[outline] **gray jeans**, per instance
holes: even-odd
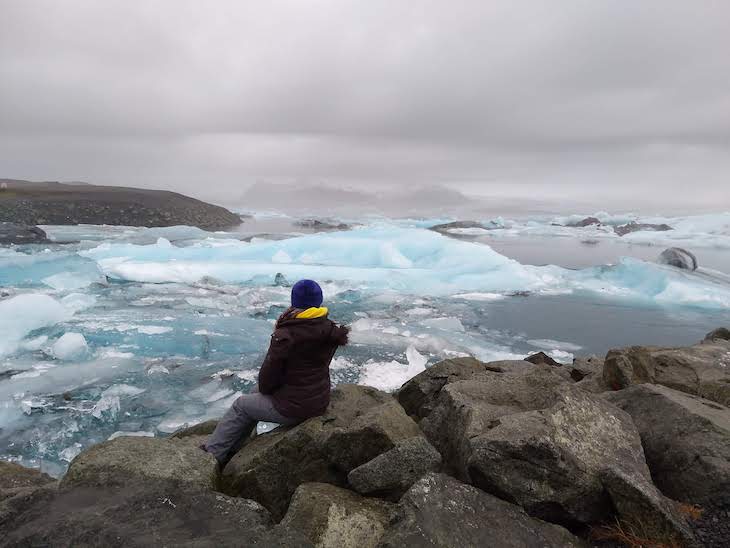
[[[258,421],[272,422],[287,425],[297,424],[302,420],[283,416],[276,410],[270,397],[256,392],[252,393],[245,394],[236,399],[230,408],[221,419],[205,445],[205,449],[215,457],[222,467],[238,452],[255,427]]]

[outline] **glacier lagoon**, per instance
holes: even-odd
[[[483,360],[519,358],[541,349],[560,361],[629,344],[681,345],[696,342],[710,329],[730,322],[730,214],[667,219],[676,229],[670,232],[638,232],[620,239],[605,227],[637,218],[605,215],[601,227],[570,228],[557,226],[555,219],[490,220],[490,231],[446,236],[427,229],[442,220],[359,219],[351,230],[320,232],[299,228],[289,217],[258,215],[233,233],[210,233],[191,227],[143,229],[123,227],[44,227],[55,244],[0,249],[0,456],[58,475],[84,447],[123,433],[162,437],[185,425],[221,415],[239,393],[251,390],[276,317],[287,307],[289,283],[306,276],[321,281],[333,319],[352,325],[352,344],[340,353],[332,365],[333,382],[358,382],[391,390],[432,363],[448,357],[471,354]],[[682,244],[697,253],[702,269],[688,272],[650,262],[664,247]]]

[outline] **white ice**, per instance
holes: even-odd
[[[90,352],[85,338],[81,333],[67,332],[53,343],[51,347],[51,353],[56,359],[65,360],[76,360],[81,359]]]
[[[0,357],[11,354],[17,350],[20,342],[30,333],[37,329],[50,326],[69,319],[72,315],[71,311],[52,297],[41,294],[24,294],[0,301]]]

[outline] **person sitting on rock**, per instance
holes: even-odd
[[[284,425],[293,425],[311,417],[322,415],[328,407],[330,396],[330,384],[329,365],[338,347],[347,344],[349,328],[337,325],[328,318],[328,308],[322,307],[323,297],[321,288],[315,281],[304,279],[294,285],[291,292],[291,306],[278,318],[268,351],[259,372],[258,389],[235,400],[205,444],[201,448],[213,455],[222,469],[241,447],[253,430],[258,421],[274,422]]]

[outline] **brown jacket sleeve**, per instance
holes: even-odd
[[[272,336],[270,344],[267,354],[259,371],[258,384],[259,393],[267,395],[271,394],[282,385],[284,377],[285,367],[292,341],[285,331],[276,329]]]

